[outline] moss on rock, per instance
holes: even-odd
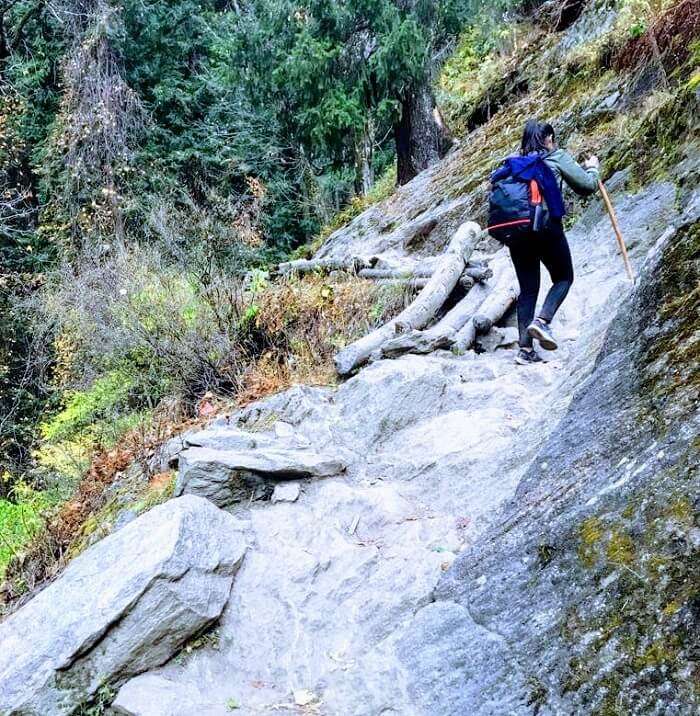
[[[579,564],[584,598],[563,620],[560,632],[573,654],[561,683],[562,692],[575,691],[585,709],[612,716],[633,713],[691,713],[690,705],[700,703],[700,685],[697,655],[700,650],[700,503],[697,490],[697,441],[689,440],[674,460],[665,460],[663,448],[654,454],[657,467],[621,503],[612,495],[610,501],[580,522],[572,534]],[[634,420],[660,439],[685,424],[692,426],[697,405],[699,323],[698,286],[700,282],[700,231],[696,222],[681,229],[667,246],[653,278],[641,286],[630,308],[644,330],[630,348],[636,368],[629,409]],[[632,463],[625,459],[617,466],[623,483],[634,475]],[[640,471],[645,465],[640,453],[635,453]]]
[[[692,505],[690,493],[677,493],[627,504],[621,513],[588,518],[579,531],[588,535],[587,565],[596,564],[591,580],[601,585],[596,600],[603,607],[590,610],[583,605],[567,618],[561,633],[574,651],[561,687],[563,691],[581,691],[584,701],[597,712],[616,716],[650,711],[657,688],[661,699],[670,689],[681,702],[689,704],[700,697],[696,658],[700,643],[700,553],[694,532],[700,525],[697,512]]]

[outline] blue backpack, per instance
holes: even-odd
[[[496,239],[508,246],[548,227],[551,215],[561,217],[565,212],[562,196],[553,172],[546,164],[542,154],[533,154],[525,156],[515,156],[507,158],[491,176],[492,188],[489,198],[488,232]]]
[[[542,200],[542,193],[536,179],[526,181],[509,175],[504,178],[496,181],[493,185],[489,198],[488,232],[494,238],[505,244],[509,245],[535,231],[540,231],[545,228],[548,222],[547,212]]]

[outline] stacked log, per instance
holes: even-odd
[[[397,334],[421,329],[427,326],[443,305],[457,284],[475,247],[482,235],[480,227],[475,222],[466,222],[459,227],[435,271],[431,275],[426,285],[411,304],[395,318],[342,350],[335,357],[336,369],[340,375],[346,375],[367,361],[372,353]]]
[[[358,257],[353,257],[350,259],[338,259],[330,258],[308,259],[300,259],[281,263],[277,265],[276,273],[283,275],[315,273],[328,273],[332,271],[345,271],[353,273],[357,273],[364,269],[368,269],[375,265],[378,259],[375,257],[368,258]]]
[[[397,268],[376,268],[378,257],[365,258],[361,257],[353,257],[349,259],[335,259],[331,258],[311,259],[300,259],[278,264],[275,273],[284,276],[294,274],[321,273],[329,273],[333,271],[341,271],[354,274],[361,278],[375,280],[381,283],[391,282],[395,284],[401,283],[425,286],[434,273],[433,267],[427,266],[419,266],[404,270]],[[466,265],[460,280],[470,287],[475,283],[483,283],[492,277],[492,271],[482,262],[476,262]]]
[[[394,337],[386,341],[381,347],[381,356],[386,357],[394,357],[406,352],[422,354],[426,354],[441,348],[447,348],[452,345],[456,333],[473,314],[477,311],[489,292],[488,288],[478,284],[436,324],[427,330],[414,330]]]
[[[379,258],[353,257],[349,259],[300,259],[279,264],[276,273],[286,275],[344,271],[383,285],[396,286],[419,292],[413,302],[396,317],[338,352],[334,358],[339,375],[348,375],[370,359],[394,357],[407,352],[425,354],[443,348],[463,352],[472,347],[478,336],[489,332],[511,307],[517,298],[516,279],[505,251],[498,252],[488,265],[482,261],[469,261],[483,233],[477,223],[467,221],[458,228],[443,255],[436,264],[419,264],[408,269],[377,266]],[[463,297],[431,326],[458,285]]]
[[[407,352],[423,354],[447,347],[461,353],[472,347],[478,335],[488,333],[512,306],[517,297],[517,284],[511,264],[505,251],[498,252],[488,267],[482,264],[468,266],[467,263],[482,233],[478,225],[468,221],[458,229],[436,268],[414,269],[409,277],[400,278],[397,271],[373,268],[360,270],[359,275],[381,281],[424,281],[425,285],[412,304],[392,320],[340,351],[334,359],[339,375],[347,375],[369,359],[394,357]],[[467,293],[432,326],[427,329],[459,282]]]
[[[509,266],[502,273],[500,279],[491,287],[483,301],[477,310],[452,337],[450,346],[454,351],[459,353],[464,352],[473,346],[477,336],[486,334],[507,312],[517,299],[517,293],[516,283]]]

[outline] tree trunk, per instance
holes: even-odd
[[[435,104],[433,93],[427,81],[426,84],[415,87],[401,102],[401,116],[394,128],[397,156],[397,183],[403,185],[444,156],[454,141]]]
[[[480,227],[473,222],[467,222],[461,225],[453,237],[438,267],[414,302],[391,321],[343,349],[335,357],[336,369],[340,375],[346,375],[363,363],[387,340],[398,332],[424,328],[434,317],[456,285],[469,258],[482,234]]]
[[[9,55],[9,45],[6,34],[5,27],[5,18],[4,9],[0,13],[0,60],[5,60]]]
[[[367,119],[361,135],[356,140],[355,145],[356,187],[356,192],[364,197],[368,195],[374,183],[374,172],[372,167],[374,144],[375,144],[374,125],[371,117]]]

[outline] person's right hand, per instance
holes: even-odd
[[[585,161],[583,165],[586,169],[590,168],[599,169],[600,165],[599,159],[596,155],[592,155]]]

